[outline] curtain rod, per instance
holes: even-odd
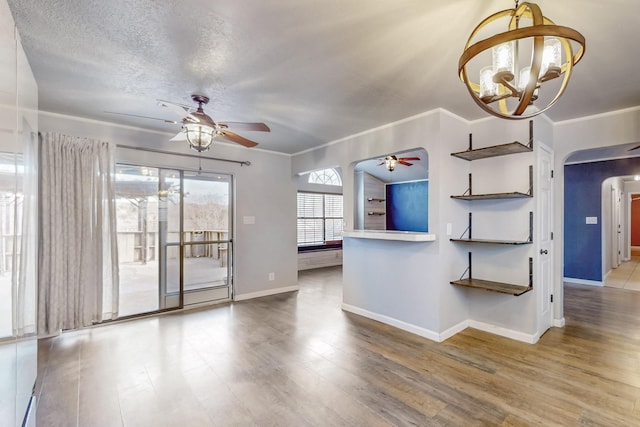
[[[143,151],[161,154],[172,155],[194,158],[201,159],[205,159],[225,162],[236,163],[242,166],[251,166],[251,162],[247,160],[243,161],[227,159],[211,157],[203,157],[199,155],[178,153],[162,150],[140,147],[124,145],[120,144],[116,144],[116,147],[119,148],[129,149]],[[38,136],[42,138],[42,133],[38,130]]]
[[[242,166],[250,166],[251,162],[247,160],[243,161],[227,159],[211,157],[204,157],[199,155],[178,153],[168,151],[149,148],[130,146],[126,145],[116,144],[117,149],[118,148],[130,149],[134,150],[143,151],[161,154],[172,155],[186,157],[201,159],[212,160],[235,163],[239,164]]]

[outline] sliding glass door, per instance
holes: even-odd
[[[119,317],[155,311],[159,309],[159,266],[158,262],[159,214],[159,169],[118,164],[116,178],[117,240],[119,265]]]
[[[230,198],[231,180],[229,175],[185,172],[183,182],[184,193],[183,202],[183,266],[184,304],[188,305],[208,301],[231,298],[229,279],[231,270],[230,253],[231,244],[230,237]]]
[[[231,210],[232,180],[230,175],[125,165],[119,165],[117,177],[118,243],[120,266],[120,317],[227,299],[231,299]]]

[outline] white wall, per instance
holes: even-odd
[[[218,143],[202,156],[202,170],[230,173],[235,177],[235,197],[234,278],[236,299],[268,294],[297,287],[296,202],[296,180],[292,177],[290,156],[277,154],[257,149],[247,149],[224,143]],[[168,142],[171,135],[43,112],[40,115],[40,127],[43,132],[59,132],[74,136],[91,137],[123,145],[137,146],[188,154],[193,154],[185,142]],[[199,164],[196,158],[169,155],[119,148],[116,152],[118,162],[155,166],[197,169]],[[238,164],[207,160],[207,156],[237,160],[249,160],[252,166],[242,166]],[[244,216],[255,217],[255,224],[243,224]],[[275,281],[268,281],[269,272],[275,273]]]
[[[440,109],[424,114],[349,137],[313,151],[300,154],[293,158],[294,173],[339,163],[344,173],[345,218],[348,229],[353,229],[356,186],[354,168],[358,161],[410,149],[423,148],[428,152],[430,165],[429,212],[429,230],[439,236],[435,242],[421,243],[370,241],[349,238],[345,240],[343,255],[344,304],[365,310],[370,315],[379,315],[403,325],[413,331],[435,339],[466,320],[468,313],[464,290],[451,286],[448,282],[461,274],[466,265],[465,258],[453,249],[446,237],[446,221],[454,223],[461,233],[466,216],[463,209],[450,198],[449,188],[456,187],[464,191],[467,178],[465,173],[454,173],[463,166],[450,156],[450,152],[466,148],[468,123]]]
[[[469,295],[469,318],[474,322],[502,329],[505,334],[531,341],[536,341],[538,332],[536,299],[540,291],[539,280],[535,273],[535,266],[538,259],[534,245],[510,246],[481,246],[465,247],[465,251],[473,250],[473,277],[524,285],[528,284],[528,260],[531,256],[534,261],[533,291],[517,297],[486,292],[473,291]],[[469,209],[473,211],[473,236],[479,238],[514,240],[526,240],[529,232],[529,212],[534,212],[534,221],[538,221],[535,198],[524,199],[469,202]],[[529,186],[529,165],[534,167],[534,177],[538,176],[535,152],[525,153],[470,162],[470,169],[473,174],[473,192],[477,194],[519,191],[527,193]],[[472,123],[470,128],[473,135],[473,143],[475,148],[517,141],[527,145],[529,137],[529,120],[507,121],[496,119],[486,119]],[[543,117],[536,117],[534,121],[534,151],[540,142],[553,146],[551,136],[551,123]],[[534,183],[534,197],[537,192]]]
[[[474,251],[474,276],[526,285],[528,281],[528,258],[533,255],[533,245],[515,248],[497,247],[475,247],[449,242],[446,232],[448,223],[452,225],[454,237],[460,236],[467,226],[469,210],[479,211],[473,219],[477,237],[527,240],[528,235],[529,211],[535,211],[534,201],[467,202],[450,199],[451,195],[464,193],[468,185],[468,172],[474,173],[474,194],[517,191],[527,192],[529,188],[529,166],[534,164],[534,153],[470,162],[454,158],[449,153],[467,149],[469,132],[473,132],[474,148],[516,141],[527,143],[529,136],[528,121],[509,121],[490,119],[470,123],[443,110],[435,110],[334,142],[311,152],[301,153],[293,157],[293,173],[339,163],[344,171],[345,217],[348,229],[352,229],[357,186],[354,177],[354,164],[361,160],[413,148],[423,148],[428,152],[430,176],[429,201],[429,230],[437,235],[436,242],[419,244],[346,239],[344,250],[344,303],[364,310],[362,314],[389,321],[425,336],[443,338],[469,324],[528,341],[535,341],[537,336],[536,290],[519,297],[475,290],[462,289],[448,284],[461,276],[467,266],[468,250]],[[534,139],[553,147],[551,124],[545,117],[535,119]]]

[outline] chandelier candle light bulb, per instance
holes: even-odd
[[[480,72],[480,98],[483,100],[489,100],[497,95],[497,84],[493,80],[494,70],[493,66],[487,66],[482,68]]]
[[[561,55],[561,42],[556,38],[545,39],[542,61],[542,65],[540,74],[540,78],[544,80],[546,75],[548,79],[559,77],[561,73],[561,68],[560,66],[562,62]]]
[[[513,80],[514,76],[514,68],[515,64],[514,57],[514,42],[509,42],[507,43],[503,43],[492,48],[493,65],[494,73],[494,80],[497,84],[502,79],[497,78],[500,76],[506,80],[509,81]]]

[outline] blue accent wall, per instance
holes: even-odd
[[[428,181],[425,181],[391,184],[386,185],[386,226],[387,230],[393,230],[423,232],[428,232]]]
[[[618,176],[640,174],[640,158],[632,158],[571,165],[565,165],[564,170],[564,277],[596,281],[603,281],[602,260],[602,217],[602,184],[605,179]],[[586,224],[586,217],[598,217],[598,224]]]

